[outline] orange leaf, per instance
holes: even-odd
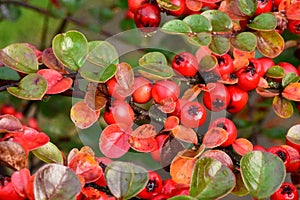
[[[173,160],[170,167],[170,174],[172,178],[175,182],[185,184],[189,184],[191,179],[193,170],[195,163],[197,160],[197,158],[191,159],[183,157],[181,157],[177,155]]]
[[[134,131],[129,138],[129,143],[131,147],[132,148],[137,151],[140,152],[151,152],[155,150],[156,150],[158,145],[156,139],[155,141],[156,132],[155,128],[153,125],[149,124],[145,124],[140,126],[136,129]]]
[[[291,83],[283,90],[282,95],[284,97],[287,99],[294,101],[300,101],[300,83],[298,82],[296,83]]]
[[[252,143],[248,140],[244,138],[238,138],[232,145],[233,149],[240,155],[242,156],[249,152],[251,152],[253,150],[253,146]]]
[[[196,132],[191,128],[186,127],[182,125],[178,125],[177,127],[172,130],[172,132],[175,137],[176,138],[181,140],[185,142],[196,144],[198,143],[198,140]]]
[[[228,138],[228,134],[227,131],[222,128],[216,127],[212,127],[214,128],[209,129],[205,134],[203,138],[203,144],[208,148],[212,148],[217,147],[224,143]]]

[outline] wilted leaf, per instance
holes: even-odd
[[[253,146],[251,142],[248,139],[244,138],[239,138],[235,140],[232,144],[232,146],[235,152],[236,151],[239,155],[243,156],[247,153],[252,151],[253,150]]]
[[[29,100],[41,100],[46,92],[47,88],[47,82],[44,77],[38,74],[33,73],[26,76],[19,82],[18,87],[11,87],[7,88],[7,91],[11,94],[19,98]]]
[[[8,46],[3,49],[0,50],[0,61],[7,66],[13,69],[26,74],[33,73],[35,73],[38,69],[38,62],[34,51],[24,43],[16,43]]]
[[[217,32],[225,32],[230,31],[233,25],[232,21],[228,15],[223,12],[222,12],[218,10],[208,10],[203,12],[202,12],[201,16],[202,15],[208,19],[212,27],[212,31]]]
[[[7,132],[9,132],[22,131],[22,125],[19,119],[12,115],[4,114],[6,115],[0,115],[0,133]]]
[[[19,144],[15,142],[9,141],[1,141],[0,144],[0,163],[1,163],[15,170],[19,170],[27,167],[28,162],[27,158],[27,154],[24,148]]]
[[[107,102],[107,98],[106,97],[100,90],[97,83],[92,83],[92,82],[88,84],[86,93],[85,94],[84,101],[87,105],[88,107],[94,111],[99,111],[103,108],[104,108]]]
[[[191,27],[192,31],[193,32],[197,33],[204,32],[208,32],[212,31],[212,27],[210,23],[207,18],[199,14],[193,14],[195,15],[190,15],[184,18],[183,21],[189,25]]]
[[[272,58],[277,57],[284,49],[284,40],[280,34],[274,30],[272,31],[258,31],[256,32],[257,38],[257,50],[263,55],[267,57]]]
[[[44,50],[42,56],[42,62],[50,69],[52,69],[58,71],[58,72],[66,74],[68,72],[65,69],[64,65],[56,58],[53,52],[52,48],[48,48]]]
[[[114,46],[109,43],[106,41],[92,41],[88,43],[89,49],[89,53],[87,57],[87,60],[96,65],[103,67],[105,67],[111,64],[113,64],[117,65],[119,62],[119,57],[117,51]]]
[[[275,96],[273,100],[273,104],[272,105],[274,111],[279,117],[284,118],[290,118],[292,115],[294,111],[293,106],[290,100],[288,100],[279,96]]]
[[[281,159],[276,155],[267,152],[257,151],[252,151],[243,156],[240,162],[241,168],[241,173],[244,183],[246,187],[254,198],[261,199],[267,198],[277,190],[283,182],[286,174],[284,165]]]
[[[257,41],[256,37],[253,33],[249,32],[243,32],[241,33],[240,33],[230,39],[230,42],[233,47],[242,51],[251,52],[255,50],[257,45]]]
[[[203,139],[202,143],[208,148],[212,148],[220,146],[222,144],[228,139],[228,135],[227,131],[222,128],[216,127],[212,127],[214,128],[210,128],[205,134],[203,138]]]
[[[130,144],[128,143],[129,135],[131,133],[126,132],[117,124],[111,124],[106,127],[102,132],[100,136],[99,143],[99,147],[101,151],[106,157],[113,158],[118,158],[122,156],[126,153],[127,153],[130,148]]]
[[[177,19],[174,19],[167,22],[161,27],[162,31],[164,31],[168,33],[177,34],[189,33],[193,31],[192,30],[190,26],[185,22],[181,20]]]
[[[81,68],[85,61],[88,53],[88,44],[87,40],[83,34],[77,31],[72,30],[65,33],[59,34],[54,37],[52,41],[52,45],[53,51],[58,60],[62,63],[68,68],[75,71],[79,70]]]
[[[35,174],[34,185],[34,196],[36,200],[49,200],[74,199],[81,189],[81,184],[76,174],[72,170],[65,166],[57,164],[47,164],[39,169]]]
[[[220,35],[214,35],[212,38],[212,40],[210,44],[209,45],[209,49],[214,53],[218,55],[222,55],[228,52],[230,48],[230,44],[229,39],[224,37]]]
[[[259,31],[270,31],[275,29],[277,25],[277,20],[275,16],[273,14],[269,13],[264,13],[255,17],[253,21],[249,24],[247,26],[252,29]]]
[[[294,101],[298,101],[296,102],[300,101],[300,83],[298,82],[296,83],[291,83],[287,86],[284,89],[282,93],[282,96],[289,100]]]
[[[91,126],[98,120],[100,113],[100,111],[94,111],[88,107],[88,106],[84,101],[80,101],[78,102],[72,106],[70,113],[71,120],[72,120],[77,127],[81,129],[85,129]]]
[[[67,77],[66,78],[61,75],[63,74],[61,74],[55,70],[51,69],[42,69],[37,72],[37,73],[41,75],[46,79],[47,83],[47,89],[46,94],[57,94],[63,92],[67,90],[72,86],[73,82],[73,81],[71,78]]]
[[[200,158],[196,163],[194,167],[192,179],[190,186],[190,196],[194,197],[198,199],[203,199],[210,200],[219,199],[225,196],[231,192],[235,185],[235,177],[232,171],[224,165],[219,161],[215,159],[209,158]]]
[[[140,126],[132,132],[129,138],[129,143],[133,149],[139,152],[151,152],[157,149],[158,145],[155,139],[156,133],[155,127],[153,125],[149,124],[144,124]]]
[[[119,199],[125,199],[123,200],[129,199],[133,197],[143,189],[146,185],[148,181],[148,171],[145,169],[132,163],[127,162],[115,161],[114,161],[107,166],[105,172],[105,178],[108,187],[114,196]]]
[[[50,142],[48,142],[48,143],[32,151],[33,154],[38,158],[43,161],[47,163],[52,163],[63,164],[64,162],[63,158],[62,153],[57,147],[57,146]]]

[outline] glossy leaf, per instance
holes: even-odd
[[[282,80],[282,86],[285,87],[289,85],[291,83],[295,83],[299,82],[300,78],[300,77],[295,74],[295,73],[292,72],[290,73],[285,74],[285,75]]]
[[[109,43],[110,42],[104,41],[92,41],[88,43],[89,51],[87,58],[88,61],[98,66],[105,67],[111,64],[113,64],[117,65],[119,62],[119,58],[118,53],[114,46]]]
[[[232,144],[232,146],[235,152],[236,152],[240,155],[243,156],[247,153],[252,151],[253,150],[253,146],[251,142],[248,139],[244,138],[239,138],[235,140]]]
[[[218,10],[206,10],[208,11],[204,11],[201,15],[202,15],[207,18],[212,26],[212,31],[217,32],[225,32],[230,31],[233,26],[233,25],[232,21],[228,15],[223,12],[222,12]]]
[[[135,150],[139,152],[151,152],[158,148],[158,145],[155,139],[156,133],[155,127],[153,125],[149,124],[143,124],[133,131],[130,136],[128,141],[131,147]]]
[[[192,32],[192,30],[190,26],[185,22],[181,20],[177,19],[175,19],[167,22],[161,27],[162,31],[164,31],[168,33],[177,34],[188,33]]]
[[[202,143],[208,148],[212,148],[217,147],[224,143],[227,139],[228,138],[228,134],[227,131],[222,128],[216,127],[209,129],[205,134],[203,138],[203,139]]]
[[[84,66],[80,72],[81,76],[86,79],[90,81],[99,83],[103,83],[112,78],[115,74],[117,70],[117,66],[115,64],[111,64],[103,68],[96,68],[90,69],[92,68],[85,68]]]
[[[47,83],[47,89],[46,94],[57,94],[63,92],[67,90],[72,86],[73,82],[73,81],[71,78],[67,77],[66,78],[61,75],[63,74],[61,74],[55,70],[51,69],[42,69],[37,72],[37,73],[41,75],[46,79]]]
[[[107,166],[105,172],[105,178],[108,187],[114,196],[118,199],[125,199],[123,200],[129,199],[133,197],[143,189],[146,185],[148,181],[148,171],[145,169],[132,163],[127,162],[115,161],[114,161]]]
[[[188,36],[188,41],[192,44],[199,46],[206,46],[210,44],[212,37],[211,39],[211,35],[210,33],[202,32],[201,33],[197,33],[197,34],[192,36]]]
[[[253,33],[249,32],[243,32],[241,33],[240,33],[230,39],[230,42],[233,47],[242,51],[251,52],[255,50],[257,45],[257,41],[256,37]]]
[[[267,77],[274,78],[280,78],[284,77],[284,69],[280,66],[276,65],[272,67],[267,70],[266,75]]]
[[[55,55],[58,59],[61,62],[68,68],[75,71],[79,70],[83,65],[86,59],[86,57],[88,53],[88,44],[87,40],[83,34],[77,31],[72,30],[65,33],[60,34],[56,35],[52,41],[52,45],[53,51]]]
[[[296,101],[300,101],[300,83],[298,82],[296,83],[291,83],[287,86],[284,89],[282,93],[282,96],[289,100]]]
[[[76,174],[72,170],[65,166],[57,164],[47,164],[39,169],[35,174],[34,183],[34,196],[36,200],[49,199],[53,200],[70,199],[75,199],[76,195],[80,192],[81,188],[81,184]]]
[[[57,71],[63,74],[65,74],[67,73],[64,66],[55,56],[53,52],[52,48],[48,48],[44,50],[42,54],[42,62],[50,69],[56,70]]]
[[[70,114],[71,119],[76,126],[81,129],[85,129],[91,126],[98,120],[100,113],[99,111],[94,111],[88,107],[88,105],[83,101],[79,101],[73,105],[71,109]]]
[[[31,73],[35,73],[38,69],[38,62],[34,51],[24,43],[16,43],[8,46],[0,50],[0,61],[7,66],[17,71],[27,74]]]
[[[157,2],[159,5],[160,6],[165,9],[168,10],[172,11],[176,11],[176,10],[180,9],[179,6],[173,4],[171,0],[157,0]]]
[[[94,83],[90,82],[87,87],[87,90],[85,94],[84,101],[87,105],[88,107],[94,111],[99,111],[103,108],[104,108],[106,104],[108,99],[106,97],[100,90],[97,83]]]
[[[27,154],[24,148],[19,144],[15,142],[9,141],[1,141],[0,144],[0,159],[1,163],[15,170],[19,170],[27,167],[28,162],[27,155]]]
[[[228,52],[230,48],[230,44],[229,39],[226,38],[219,35],[216,35],[212,37],[212,40],[210,44],[209,45],[210,50],[214,53],[218,55],[222,55]]]
[[[274,111],[279,117],[284,118],[290,118],[293,114],[294,110],[291,101],[281,97],[282,96],[275,96],[273,100],[273,102],[272,106]]]
[[[129,137],[129,133],[124,130],[117,125],[119,124],[111,124],[106,127],[102,132],[100,136],[99,143],[99,147],[101,151],[106,157],[113,158],[118,158],[122,156],[126,153],[127,153],[130,148],[130,144],[128,142]]]
[[[284,47],[284,40],[281,35],[277,32],[273,30],[274,31],[257,31],[256,36],[257,34],[257,50],[263,55],[267,57],[272,58],[276,57],[283,51]]]
[[[44,77],[38,74],[34,74],[34,73],[26,76],[19,82],[18,87],[11,87],[7,88],[7,91],[11,94],[19,98],[27,100],[41,100],[46,92],[47,88],[47,82]]]
[[[225,196],[232,191],[235,185],[235,177],[232,171],[221,163],[221,162],[215,159],[209,158],[200,158],[196,163],[193,172],[192,180],[190,186],[190,196],[194,197],[198,199],[204,199],[208,200],[219,199]]]
[[[22,125],[19,119],[12,115],[6,114],[4,115],[0,115],[0,133],[7,132],[22,131],[23,126]]]
[[[248,16],[253,16],[256,10],[257,6],[257,1],[255,0],[242,0],[238,1],[235,1],[238,3],[238,7],[240,11],[244,14]]]
[[[269,13],[264,13],[255,17],[251,23],[247,25],[250,28],[259,31],[269,31],[275,29],[277,25],[277,20],[275,16],[273,14]]]
[[[199,63],[199,67],[201,71],[210,71],[212,70],[217,66],[218,62],[217,58],[215,56],[211,55],[207,55],[203,57]]]
[[[179,139],[180,140],[188,143],[197,144],[198,142],[198,138],[196,132],[191,128],[186,127],[182,125],[179,125],[171,131],[175,138]]]
[[[263,199],[268,197],[276,191],[280,186],[284,180],[286,175],[285,168],[283,163],[281,159],[276,155],[267,152],[259,151],[252,151],[243,156],[240,162],[241,168],[240,168],[243,181],[246,187],[249,191],[252,196],[257,199]]]
[[[204,32],[208,32],[212,31],[212,27],[210,23],[207,18],[199,14],[193,14],[195,15],[190,15],[184,18],[183,21],[189,25],[192,31],[193,32],[197,33]]]
[[[52,163],[63,164],[64,162],[63,158],[62,153],[54,143],[48,142],[48,143],[32,151],[33,154],[38,158],[46,163]]]
[[[221,150],[217,150],[216,148],[216,150],[212,149],[213,150],[208,150],[201,154],[200,158],[209,157],[209,158],[213,158],[220,161],[223,165],[227,166],[228,168],[232,170],[234,169],[234,165],[232,160],[228,154]]]

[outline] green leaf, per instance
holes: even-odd
[[[275,96],[273,100],[273,104],[272,104],[274,112],[280,117],[283,118],[290,118],[293,114],[294,111],[293,106],[290,100],[284,98],[280,96]]]
[[[241,168],[241,172],[244,184],[249,191],[252,196],[257,199],[263,199],[268,197],[272,195],[280,186],[283,182],[286,176],[285,167],[281,159],[276,155],[267,152],[257,151],[253,151],[248,153],[243,156],[240,162]]]
[[[107,185],[114,196],[118,199],[125,199],[123,200],[129,199],[133,197],[143,189],[146,185],[148,181],[148,171],[145,169],[132,163],[119,161],[114,161],[107,166],[105,172],[105,179],[107,183]]]
[[[16,43],[8,46],[3,49],[0,50],[0,61],[4,64],[10,68],[23,73],[27,74],[31,73],[35,73],[38,69],[38,62],[34,51],[24,43]]]
[[[267,77],[276,78],[280,78],[284,77],[284,69],[280,66],[278,65],[276,65],[272,67],[267,70],[266,75]]]
[[[83,34],[77,31],[68,31],[68,32],[56,35],[52,41],[52,45],[53,51],[58,60],[61,62],[68,68],[75,71],[79,70],[83,65],[86,59],[86,57],[88,53],[88,44],[87,40]]]
[[[19,83],[18,87],[11,87],[7,88],[7,91],[11,94],[19,98],[29,100],[41,100],[46,92],[47,88],[47,82],[44,77],[38,74],[30,74],[26,76],[19,82]]]
[[[195,15],[190,15],[184,18],[183,21],[188,24],[191,28],[193,32],[197,33],[202,32],[208,32],[212,31],[212,27],[210,23],[207,18],[199,14],[193,14]]]
[[[255,0],[239,0],[238,3],[238,7],[240,11],[244,14],[248,16],[253,16],[256,11],[257,7],[257,1]]]
[[[228,52],[230,48],[230,44],[229,39],[226,38],[219,35],[214,35],[212,38],[212,40],[210,44],[209,45],[209,49],[214,53],[218,55],[222,55]]]
[[[233,24],[231,18],[226,14],[225,13],[218,10],[206,10],[208,11],[204,11],[201,15],[202,15],[208,19],[212,26],[212,31],[217,32],[223,32],[230,31],[233,26]]]
[[[197,200],[197,199],[190,196],[177,195],[179,196],[174,196],[170,198],[167,199],[169,200]]]
[[[295,74],[296,73],[291,72],[286,74],[285,74],[282,80],[282,86],[285,87],[291,83],[295,83],[299,81],[300,79],[300,77]]]
[[[35,173],[34,184],[34,196],[36,200],[42,200],[49,199],[53,200],[70,199],[75,199],[76,195],[80,192],[81,188],[81,184],[76,174],[69,168],[65,166],[57,164],[47,164],[42,167]]]
[[[253,33],[249,32],[242,32],[235,36],[230,39],[230,42],[233,47],[238,49],[242,51],[251,52],[255,50],[257,46],[257,41],[256,37]]]
[[[161,7],[167,10],[174,11],[178,10],[181,8],[178,6],[173,4],[171,0],[157,0],[157,2],[159,5]]]
[[[5,67],[0,67],[0,79],[3,80],[14,80],[16,81],[20,79],[20,77],[18,73],[14,70],[8,67],[4,66]]]
[[[88,43],[89,47],[89,53],[87,59],[90,62],[94,64],[102,67],[106,67],[108,65],[113,64],[117,64],[119,63],[118,54],[114,46],[109,43],[105,41],[92,41]]]
[[[277,25],[277,20],[275,16],[273,14],[269,13],[264,13],[255,17],[253,21],[249,24],[247,26],[252,29],[260,31],[269,31],[275,29]]]
[[[257,34],[257,49],[262,55],[267,57],[272,58],[276,57],[281,54],[281,53],[284,49],[285,43],[283,38],[279,33],[274,30],[272,31],[257,31],[256,36]]]
[[[190,196],[197,198],[197,199],[208,200],[218,199],[227,195],[234,188],[235,184],[235,177],[232,171],[218,160],[207,157],[206,158],[202,158],[197,161],[194,167],[193,174],[190,186]]]
[[[114,76],[117,70],[117,66],[115,64],[111,64],[103,68],[89,68],[83,67],[81,71],[80,72],[81,76],[86,79],[93,82],[103,83],[105,82]]]
[[[211,35],[210,33],[202,32],[201,33],[197,33],[197,35],[188,37],[187,35],[188,39],[188,40],[191,44],[199,46],[208,46],[210,43],[212,39]]]
[[[205,55],[201,60],[199,63],[200,70],[203,71],[210,71],[216,67],[218,63],[218,61],[216,57],[212,55]]]
[[[189,33],[192,32],[191,27],[186,23],[181,20],[177,19],[173,19],[175,20],[171,20],[167,22],[161,27],[162,31],[164,31],[168,33],[181,34],[185,33]]]
[[[61,151],[57,148],[57,146],[50,142],[48,142],[48,143],[38,148],[39,149],[32,150],[32,153],[38,158],[43,161],[47,163],[52,163],[63,164],[64,162]]]
[[[148,53],[143,56],[139,59],[139,65],[144,66],[151,64],[152,65],[167,65],[167,60],[164,54],[160,52],[152,52]]]

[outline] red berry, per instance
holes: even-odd
[[[139,78],[135,78],[134,83],[134,91],[132,95],[133,99],[134,102],[142,104],[147,102],[152,98],[151,94],[152,86],[151,82],[147,79],[142,77],[137,77]]]
[[[230,95],[227,89],[223,84],[219,83],[214,83],[214,87],[209,91],[205,91],[203,95],[203,102],[204,104],[209,110],[219,112],[217,111],[221,111],[227,108],[230,102]]]
[[[297,189],[293,184],[286,182],[285,181],[275,193],[271,195],[270,200],[298,200],[299,197]]]
[[[288,22],[288,29],[291,33],[296,34],[300,34],[300,20],[293,20],[289,19]]]
[[[160,24],[161,18],[160,11],[158,7],[154,5],[148,3],[141,5],[136,11],[134,16],[134,20],[137,27],[137,28],[141,28],[142,31],[147,32],[151,32],[155,31]]]
[[[251,65],[239,69],[237,72],[238,80],[237,86],[241,88],[241,89],[245,91],[249,91],[255,89],[257,86],[259,82],[261,76],[259,74],[258,68],[255,67],[257,66]],[[261,71],[263,71],[262,69]]]
[[[272,0],[257,0],[257,8],[255,14],[254,14],[255,16],[259,15],[263,13],[270,12],[272,10],[273,4]]]
[[[205,122],[206,118],[206,111],[204,107],[201,103],[197,102],[188,102],[183,106],[181,111],[180,114],[180,119],[182,124],[187,127],[192,128],[196,128],[200,126]]]
[[[230,119],[226,118],[218,118],[214,120],[209,127],[210,128],[217,127],[222,128],[227,131],[228,135],[228,137],[226,141],[222,144],[219,146],[225,147],[230,145],[236,140],[237,136],[237,129],[234,123]]]
[[[248,92],[245,91],[239,88],[238,86],[234,85],[229,85],[231,86],[227,86],[228,91],[230,96],[230,102],[227,108],[227,111],[230,113],[234,114],[239,112],[244,108],[248,101]]]
[[[133,124],[134,118],[134,112],[132,108],[131,108],[129,104],[121,100],[116,100],[112,102],[110,107],[105,110],[103,117],[107,124],[113,124],[118,123],[123,124],[129,127],[130,126]]]
[[[171,98],[174,102],[177,101],[178,97],[180,93],[180,89],[178,85],[173,81],[169,80],[160,80],[162,81],[158,81],[153,85],[151,93],[153,98],[154,102],[159,104],[164,100]]]
[[[192,54],[188,52],[181,52],[175,56],[172,62],[172,68],[178,73],[183,76],[195,76],[198,70],[198,62],[196,57]]]
[[[149,199],[155,196],[156,195],[161,193],[162,189],[162,180],[159,174],[153,171],[149,171],[149,178],[148,182],[146,186],[137,196],[143,199]]]
[[[14,115],[16,112],[15,108],[9,105],[3,105],[1,108],[0,113],[3,114],[7,114]]]
[[[170,179],[165,179],[163,182],[162,193],[172,197],[172,196],[176,195],[176,194],[178,191],[176,185],[177,187],[177,183],[174,180]]]
[[[158,195],[154,195],[151,199],[152,200],[166,200],[170,198],[171,197],[165,194],[156,194]]]
[[[170,2],[173,5],[178,7],[178,9],[176,10],[166,10],[166,12],[167,14],[175,16],[179,16],[184,14],[186,10],[185,0],[170,0],[169,4]]]
[[[287,62],[279,62],[277,65],[281,66],[284,70],[284,72],[285,74],[290,73],[294,73],[298,76],[299,75],[298,72],[297,68],[293,65]]]
[[[116,98],[117,99],[122,99],[122,100],[126,98],[126,97],[123,96],[118,93],[118,83],[115,77],[114,77],[110,79],[106,82],[106,83],[109,95],[112,97]]]
[[[148,0],[128,0],[128,9],[134,14],[140,6],[148,2],[146,1]]]
[[[253,151],[256,151],[254,150],[259,151],[266,151],[266,150],[263,146],[259,145],[254,145],[253,147]]]
[[[267,152],[274,154],[281,158],[285,165],[286,167],[290,162],[290,157],[287,150],[281,146],[271,146],[273,147],[269,147],[267,150]]]
[[[287,172],[294,172],[298,170],[299,168],[300,170],[300,155],[298,151],[294,148],[288,145],[280,145],[287,150],[290,158],[290,162],[287,164],[286,169]]]
[[[258,58],[258,60],[261,64],[263,72],[263,75],[266,73],[268,69],[274,66],[275,66],[275,64],[273,60],[273,59],[266,57],[260,57],[262,58]]]
[[[233,60],[229,54],[225,54],[221,56],[216,55],[217,61],[218,59],[218,64],[214,70],[213,70],[215,73],[220,75],[221,76],[233,73],[234,71],[234,69]]]

